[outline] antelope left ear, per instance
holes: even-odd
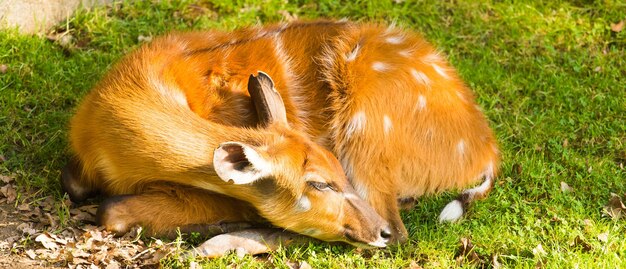
[[[213,164],[218,176],[226,182],[231,182],[235,184],[248,184],[269,176],[272,174],[272,164],[268,161],[252,147],[243,143],[237,142],[227,142],[221,144],[214,152]]]

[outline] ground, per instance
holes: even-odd
[[[623,1],[429,1],[407,0],[385,1],[299,1],[263,0],[230,1],[204,0],[200,1],[132,1],[77,14],[44,36],[24,36],[10,30],[0,30],[0,178],[1,227],[0,247],[2,263],[17,266],[126,266],[149,264],[168,268],[191,267],[295,268],[299,267],[346,268],[444,268],[455,267],[534,268],[626,268],[626,225],[624,216],[626,185],[626,53],[625,6]],[[72,205],[58,187],[59,172],[67,159],[67,123],[81,99],[117,59],[157,35],[176,30],[225,29],[298,18],[315,18],[319,17],[346,18],[357,21],[395,22],[399,26],[422,32],[450,61],[474,92],[499,141],[503,161],[496,185],[489,197],[474,204],[463,220],[454,224],[438,224],[438,212],[457,194],[453,192],[421,198],[415,208],[402,214],[409,233],[407,244],[374,251],[365,251],[346,246],[318,243],[286,248],[257,257],[231,255],[211,260],[189,257],[184,252],[203,240],[195,237],[169,241],[146,237],[137,232],[116,240],[93,224],[93,205]]]

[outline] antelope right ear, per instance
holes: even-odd
[[[272,123],[278,122],[288,127],[289,125],[287,121],[286,110],[282,97],[275,87],[272,78],[267,74],[259,70],[256,78],[254,75],[250,75],[248,83],[248,89],[252,102],[252,103],[256,110],[259,118],[259,122],[262,126],[266,126]]]
[[[227,142],[221,144],[214,152],[213,164],[218,176],[226,182],[231,182],[235,184],[248,184],[271,175],[272,169],[272,164],[268,161],[252,147],[243,143],[237,142]]]

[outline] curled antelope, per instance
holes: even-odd
[[[483,182],[476,187],[468,189],[443,209],[440,221],[454,221],[460,218],[468,202],[486,195],[492,187],[499,163],[497,144],[485,118],[476,104],[472,93],[439,53],[416,33],[380,25],[326,20],[247,28],[231,32],[213,31],[169,34],[143,46],[121,60],[85,98],[71,122],[70,139],[73,155],[62,175],[62,185],[73,201],[81,201],[99,192],[108,197],[98,209],[98,222],[114,233],[124,233],[135,225],[141,225],[154,234],[170,234],[178,228],[184,231],[206,231],[204,227],[234,223],[269,224],[326,241],[344,241],[357,246],[380,247],[407,240],[407,233],[399,214],[399,201]]]

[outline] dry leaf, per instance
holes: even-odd
[[[46,249],[55,250],[59,249],[58,248],[58,246],[54,239],[49,236],[49,233],[45,232],[35,238],[36,243],[37,242],[40,242]]]
[[[22,232],[24,234],[33,235],[37,233],[37,230],[33,229],[31,223],[25,223],[22,223],[16,227],[17,230]]]
[[[572,192],[575,190],[566,183],[562,181],[560,183],[560,187],[561,191],[565,193]]]
[[[621,21],[615,24],[611,23],[611,30],[614,32],[620,32],[622,31],[624,27],[625,21]]]
[[[0,175],[0,181],[1,181],[6,184],[11,183],[13,180],[14,182],[14,176],[2,175]],[[0,160],[2,160],[2,158],[0,155]],[[1,73],[1,69],[0,71]]]
[[[408,269],[423,269],[423,267],[419,265],[416,261],[412,260],[409,265]]]
[[[35,260],[37,256],[34,250],[30,249],[28,250],[26,250],[25,253],[29,258],[34,260],[34,258]]]
[[[311,265],[310,265],[305,261],[301,261],[299,265],[299,269],[312,269]]]
[[[460,241],[461,245],[457,251],[457,254],[455,255],[455,259],[458,265],[469,264],[473,264],[478,262],[482,262],[482,261],[479,256],[475,253],[473,244],[471,243],[470,239],[466,238],[461,238]]]
[[[23,211],[30,211],[31,209],[30,205],[27,203],[24,203],[20,204],[17,208],[18,210]]]
[[[501,267],[503,266],[499,263],[498,259],[498,255],[496,254],[495,253],[492,257],[492,268],[497,269],[503,268]]]
[[[570,246],[575,247],[581,247],[581,249],[585,252],[590,252],[588,251],[592,250],[592,246],[579,236],[577,236],[574,240],[570,245]]]
[[[137,41],[141,43],[144,42],[148,42],[152,41],[152,36],[149,36],[139,35],[137,39],[139,40]]]
[[[608,235],[610,235],[606,232],[604,233],[602,233],[597,236],[598,240],[604,243],[608,242]]]
[[[604,213],[613,219],[620,219],[625,213],[626,215],[626,207],[622,201],[621,197],[616,194],[612,193],[608,203],[604,208]]]
[[[7,198],[7,203],[11,203],[16,200],[17,194],[17,193],[12,184],[8,184],[0,188],[0,194]]]
[[[547,253],[543,248],[541,244],[538,244],[532,251],[532,253],[536,256],[543,256],[547,254]]]

